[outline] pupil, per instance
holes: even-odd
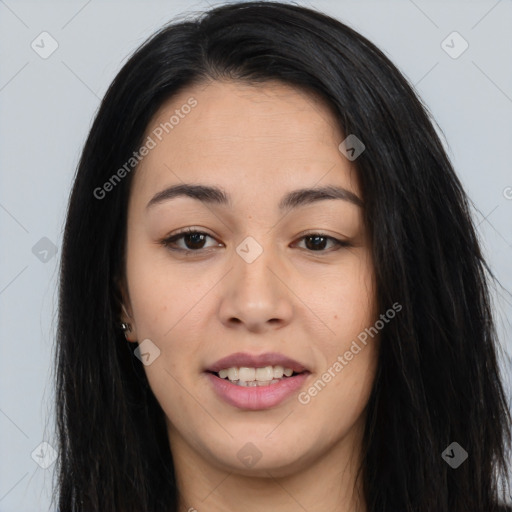
[[[325,242],[326,238],[322,236],[310,236],[306,238],[306,245],[308,249],[313,248],[313,249],[324,248],[325,246]],[[308,240],[309,240],[313,240],[315,241],[311,248],[310,245],[309,247]],[[323,240],[324,242],[323,244],[319,245],[318,246],[318,242],[319,240]]]
[[[185,238],[187,247],[190,248],[200,249],[203,242],[204,244],[204,234],[196,233],[191,234],[187,234]],[[326,237],[320,236],[307,236],[306,239],[306,245],[308,249],[321,249],[325,248]],[[314,243],[308,243],[312,241]]]
[[[197,244],[201,245],[201,242],[205,240],[199,240],[199,239],[204,237],[204,234],[194,233],[186,236],[185,240],[187,241],[186,246],[187,244],[187,248],[190,244],[188,242],[192,237],[192,246],[197,243]],[[188,247],[191,248],[202,248],[200,247]],[[195,237],[195,241],[194,239]]]

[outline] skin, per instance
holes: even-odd
[[[148,126],[146,137],[193,96],[198,104],[144,158],[136,170],[129,200],[123,316],[120,320],[132,324],[126,339],[135,343],[149,338],[161,354],[144,368],[151,387],[166,416],[169,438],[180,494],[180,509],[215,512],[242,510],[366,512],[366,505],[355,477],[359,462],[365,411],[377,367],[378,337],[373,338],[308,404],[299,403],[296,392],[276,407],[257,411],[239,410],[216,396],[203,369],[233,352],[263,353],[278,352],[301,362],[311,373],[301,391],[306,390],[345,353],[360,333],[378,319],[370,241],[363,222],[363,208],[343,199],[323,200],[283,213],[276,208],[283,195],[298,188],[331,185],[341,186],[362,198],[353,164],[337,148],[344,138],[330,109],[315,97],[277,82],[254,85],[217,81],[191,86],[163,104]],[[220,186],[233,197],[231,206],[209,204],[187,197],[179,197],[145,208],[152,197],[166,187],[184,182]],[[189,249],[189,256],[164,246],[160,241],[188,226],[205,233],[212,238],[176,240],[174,247]],[[256,239],[264,252],[249,265],[235,250],[248,235]],[[258,463],[248,468],[236,455],[250,441],[262,453]],[[319,249],[303,235],[305,231],[349,241],[351,247],[338,247],[327,239]]]

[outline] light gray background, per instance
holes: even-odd
[[[214,3],[177,1],[127,2],[93,1],[30,2],[0,0],[0,234],[0,341],[0,512],[48,511],[54,464],[44,470],[30,456],[42,441],[54,444],[52,370],[57,291],[57,274],[66,203],[78,157],[101,97],[129,54],[161,25],[183,11],[201,11]],[[512,290],[512,187],[511,157],[512,131],[512,1],[474,0],[437,2],[422,0],[370,1],[313,1],[299,3],[321,9],[352,26],[379,46],[417,88],[446,137],[449,154],[475,206],[474,215],[493,271],[507,290]],[[502,342],[508,354],[512,354],[512,298],[499,288],[496,294],[496,308]],[[42,59],[30,46],[43,30],[49,32],[60,46],[48,59]],[[455,60],[441,48],[441,42],[455,30],[469,43],[469,48]],[[45,263],[31,249],[45,236],[57,247],[57,254]]]

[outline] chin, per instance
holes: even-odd
[[[307,447],[301,446],[301,453],[293,452],[281,443],[277,450],[272,444],[264,442],[260,436],[258,439],[250,440],[250,438],[245,439],[242,443],[238,443],[225,451],[218,453],[218,444],[215,448],[215,452],[210,453],[216,461],[216,465],[220,467],[222,470],[252,477],[285,477],[290,476],[304,469],[310,465],[311,453],[308,454]],[[297,447],[299,440],[293,440],[292,446]],[[226,451],[233,455],[226,459]]]

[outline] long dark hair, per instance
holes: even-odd
[[[56,366],[56,406],[59,449],[57,481],[59,511],[144,512],[177,510],[178,494],[163,412],[150,389],[142,366],[120,330],[119,282],[123,279],[128,196],[135,168],[102,199],[93,194],[140,148],[147,125],[162,103],[186,87],[209,80],[225,79],[254,83],[277,80],[322,97],[335,114],[343,134],[355,134],[367,147],[355,162],[365,202],[365,221],[371,233],[379,312],[398,302],[403,306],[399,321],[392,322],[382,331],[377,375],[368,405],[360,473],[369,512],[495,512],[507,478],[507,456],[510,445],[510,415],[498,367],[498,346],[488,285],[493,276],[482,257],[467,198],[438,137],[427,110],[395,66],[372,43],[339,21],[308,8],[274,2],[252,2],[222,5],[194,18],[166,25],[139,48],[119,72],[104,97],[81,155],[69,203],[62,250]],[[440,455],[454,441],[468,452],[468,459],[455,470]]]

